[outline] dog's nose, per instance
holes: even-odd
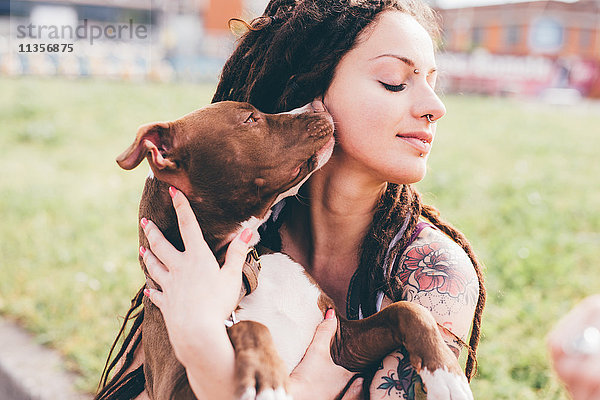
[[[311,104],[311,106],[315,112],[325,112],[326,110],[322,101],[318,100],[314,100]]]

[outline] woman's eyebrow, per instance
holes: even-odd
[[[415,62],[410,59],[406,57],[394,54],[391,54],[387,53],[372,58],[371,60],[380,59],[378,58],[387,57],[391,57],[399,60],[403,62],[410,67],[414,68],[415,66]],[[428,75],[432,73],[437,72],[437,69],[434,67],[428,71]]]
[[[380,59],[378,58],[386,57],[390,57],[395,58],[403,62],[408,65],[408,66],[413,67],[415,66],[414,62],[410,59],[405,57],[393,54],[383,54],[372,58],[371,60]]]

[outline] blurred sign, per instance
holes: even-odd
[[[440,68],[443,72],[440,76],[440,83],[446,91],[455,92],[465,92],[495,95],[511,95],[540,96],[545,89],[552,88],[573,89],[585,96],[597,96],[600,90],[600,66],[598,62],[575,59],[559,58],[554,60],[543,56],[518,56],[496,55],[481,50],[470,54],[464,53],[442,53],[437,57]]]

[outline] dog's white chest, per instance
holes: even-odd
[[[293,261],[286,255],[278,253],[261,256],[260,259],[262,268],[259,277],[259,283],[254,292],[244,298],[236,312],[236,316],[241,320],[251,320],[259,322],[267,326],[273,338],[274,344],[290,373],[302,358],[313,337],[316,328],[323,319],[323,314],[317,305],[321,293],[320,289],[309,280],[304,271],[303,267]]]

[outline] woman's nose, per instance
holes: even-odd
[[[426,86],[420,94],[419,99],[415,102],[414,115],[417,118],[422,118],[430,122],[435,122],[444,116],[446,112],[445,106],[432,87],[427,84]]]

